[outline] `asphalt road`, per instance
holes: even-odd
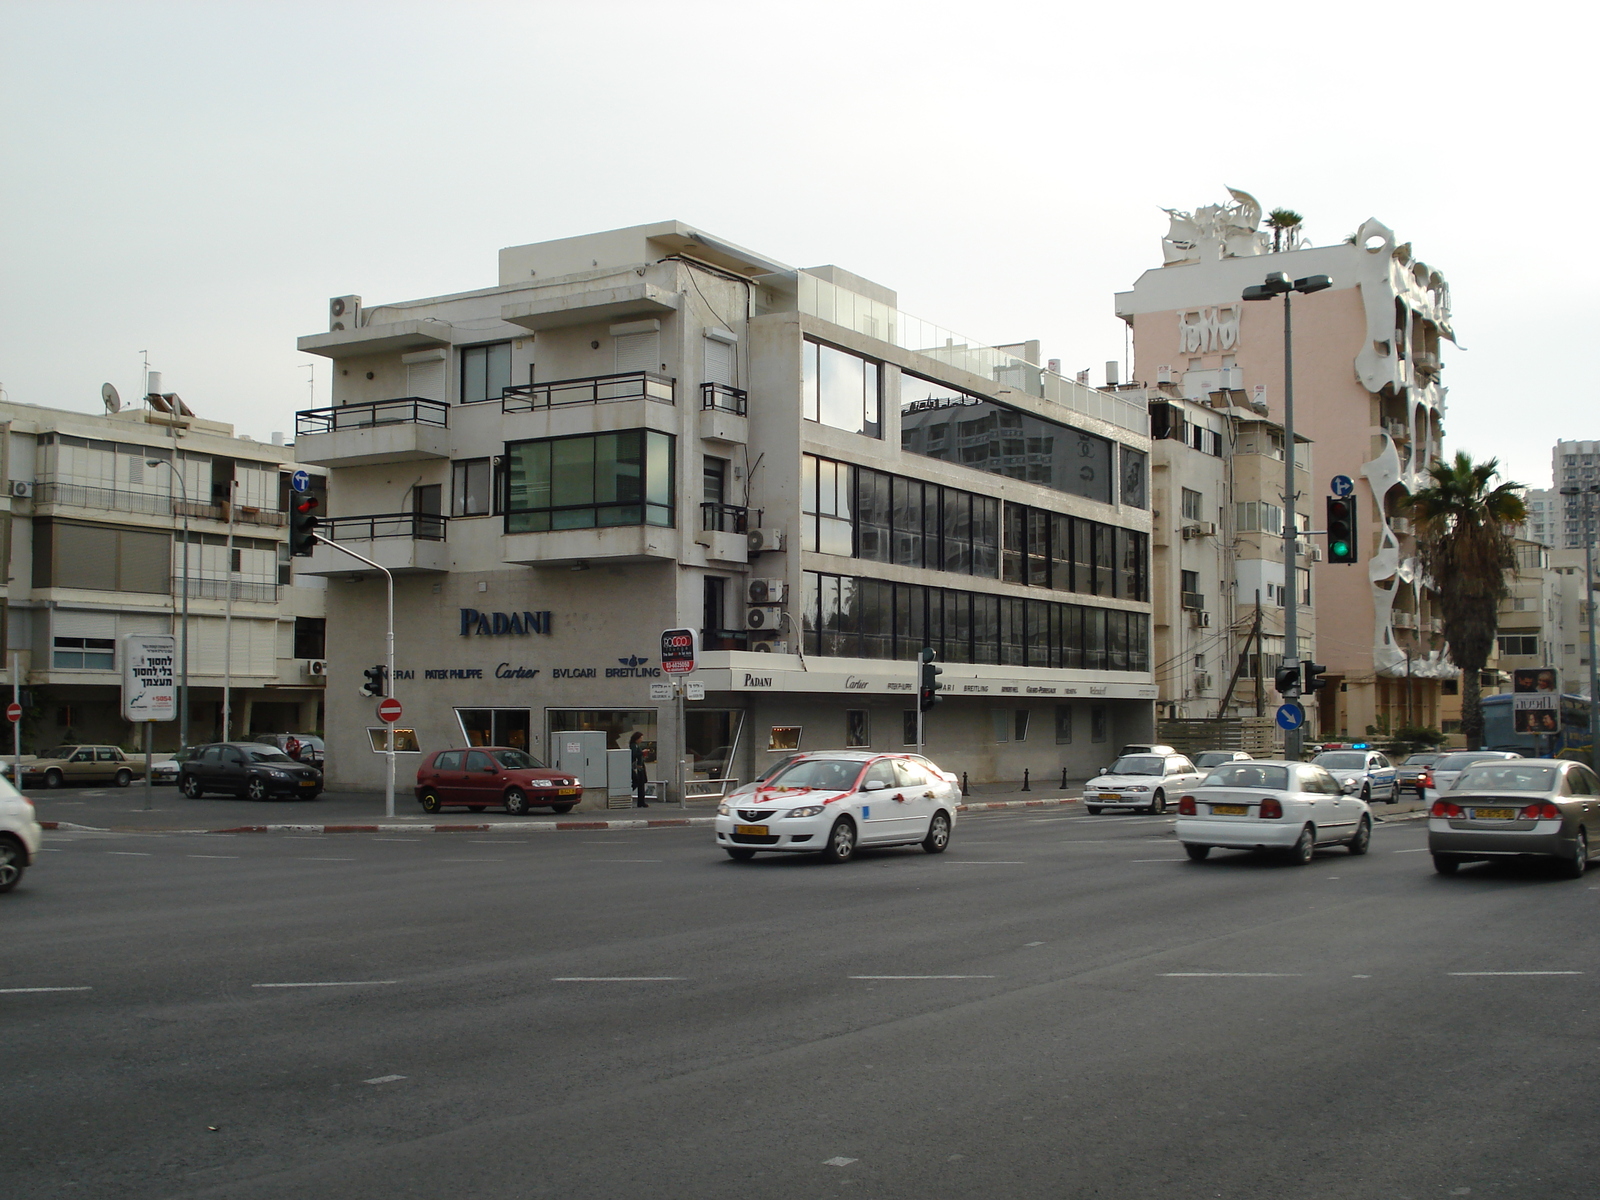
[[[1030,811],[965,816],[947,855],[886,850],[842,866],[773,857],[733,864],[696,828],[533,836],[52,834],[43,861],[1,905],[0,1008],[6,1103],[0,1114],[0,1163],[7,1197],[919,1197],[1267,1198],[1588,1197],[1595,1193],[1596,908],[1600,877],[1568,882],[1539,867],[1470,867],[1449,880],[1432,874],[1417,822],[1381,824],[1365,859],[1331,850],[1303,869],[1228,853],[1196,865],[1181,857],[1168,819]]]

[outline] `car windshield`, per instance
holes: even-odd
[[[295,761],[281,751],[273,747],[263,745],[247,747],[246,752],[250,759],[257,762],[286,763]]]
[[[820,759],[813,758],[797,761],[775,775],[769,782],[769,786],[777,788],[807,788],[823,790],[845,790],[852,787],[863,766],[861,761]]]
[[[1165,759],[1158,756],[1122,756],[1109,769],[1106,774],[1145,776],[1159,776],[1165,773]]]
[[[1467,754],[1453,754],[1447,755],[1438,760],[1434,765],[1436,771],[1459,771],[1476,762],[1485,761],[1489,756],[1475,753]]]
[[[1465,768],[1452,788],[1457,791],[1480,790],[1534,792],[1551,792],[1556,785],[1557,768],[1511,762],[1482,763]]]
[[[790,755],[777,760],[766,767],[756,778],[755,782],[759,783],[767,781],[796,761],[800,756]]]
[[[1405,759],[1404,766],[1413,768],[1433,765],[1443,756],[1435,754],[1415,754]]]
[[[71,757],[79,747],[73,746],[59,746],[52,749],[39,757],[49,759],[66,759]]]
[[[1212,771],[1203,782],[1204,787],[1228,787],[1273,790],[1288,790],[1287,768],[1280,766],[1265,766],[1248,762],[1227,764]]]
[[[493,757],[505,768],[514,770],[527,769],[545,769],[545,765],[541,761],[522,751],[514,749],[495,751]]]
[[[1215,751],[1202,753],[1194,761],[1196,766],[1201,769],[1219,765],[1233,760],[1234,752]]]
[[[1360,770],[1365,768],[1367,762],[1365,752],[1328,752],[1317,755],[1312,761],[1316,764],[1331,770],[1343,769],[1350,770]]]

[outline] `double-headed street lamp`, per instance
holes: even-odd
[[[187,747],[187,734],[189,726],[189,661],[188,644],[189,622],[189,566],[190,552],[188,499],[186,485],[181,474],[170,460],[149,457],[145,462],[151,467],[166,466],[173,474],[179,485],[184,507],[182,521],[184,547],[182,577],[183,596],[182,601],[179,702],[180,750]]]
[[[1595,495],[1600,492],[1600,484],[1590,484],[1585,487],[1569,486],[1559,489],[1563,497],[1583,497],[1582,518],[1585,558],[1584,572],[1585,578],[1584,602],[1587,619],[1588,673],[1590,757],[1592,767],[1597,762],[1596,747],[1596,724],[1597,679],[1600,675],[1600,665],[1596,661],[1596,626],[1594,608],[1593,547],[1595,535],[1592,508]]]
[[[1297,626],[1298,595],[1296,557],[1297,545],[1297,517],[1295,471],[1297,453],[1295,445],[1292,355],[1292,314],[1290,301],[1292,292],[1307,294],[1332,287],[1332,279],[1323,273],[1291,281],[1286,273],[1276,272],[1267,276],[1263,283],[1245,288],[1241,298],[1246,301],[1263,301],[1281,295],[1284,303],[1284,378],[1285,506],[1287,510],[1284,537],[1284,668],[1293,667],[1298,677],[1300,661]],[[1301,758],[1303,732],[1298,728],[1285,731],[1285,752],[1287,759]]]

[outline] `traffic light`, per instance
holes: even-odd
[[[1357,531],[1357,512],[1356,499],[1353,495],[1345,497],[1327,497],[1326,525],[1330,563],[1351,564],[1358,562],[1356,535]]]
[[[1275,675],[1275,686],[1277,691],[1287,699],[1294,699],[1300,695],[1301,685],[1301,672],[1298,664],[1283,665],[1277,669]]]
[[[316,494],[309,492],[295,493],[291,506],[290,523],[290,543],[292,556],[308,557],[312,555],[316,542],[316,531],[320,523],[317,512],[320,507],[320,499]]]
[[[384,665],[380,664],[365,669],[363,673],[366,681],[362,686],[361,695],[372,697],[383,697],[387,695],[387,671]]]
[[[1312,662],[1308,660],[1301,663],[1303,675],[1302,690],[1305,695],[1314,696],[1317,691],[1327,687],[1328,681],[1320,677],[1327,669],[1325,665]]]
[[[936,651],[930,647],[924,647],[919,654],[920,665],[919,678],[919,710],[926,713],[942,700],[937,693],[943,688],[937,679],[943,670],[935,665]]]

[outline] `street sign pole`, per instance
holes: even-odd
[[[318,534],[313,534],[315,541],[328,546],[380,571],[385,576],[387,592],[386,665],[388,695],[393,696],[395,682],[394,582],[392,572],[378,563],[349,549],[345,546]],[[388,723],[386,741],[386,779],[385,800],[386,816],[391,819],[395,816],[396,763],[393,725]]]
[[[22,788],[20,737],[21,715],[20,710],[17,718],[13,723],[14,758],[13,769],[13,781],[18,791]],[[20,652],[12,652],[13,703],[21,709],[20,674]]]
[[[695,670],[698,656],[698,632],[692,628],[664,629],[661,638],[661,658],[662,670],[673,679],[674,714],[677,724],[676,735],[672,740],[675,750],[675,764],[669,776],[677,788],[680,808],[687,809],[685,762],[687,755],[687,735],[685,718],[683,677]]]

